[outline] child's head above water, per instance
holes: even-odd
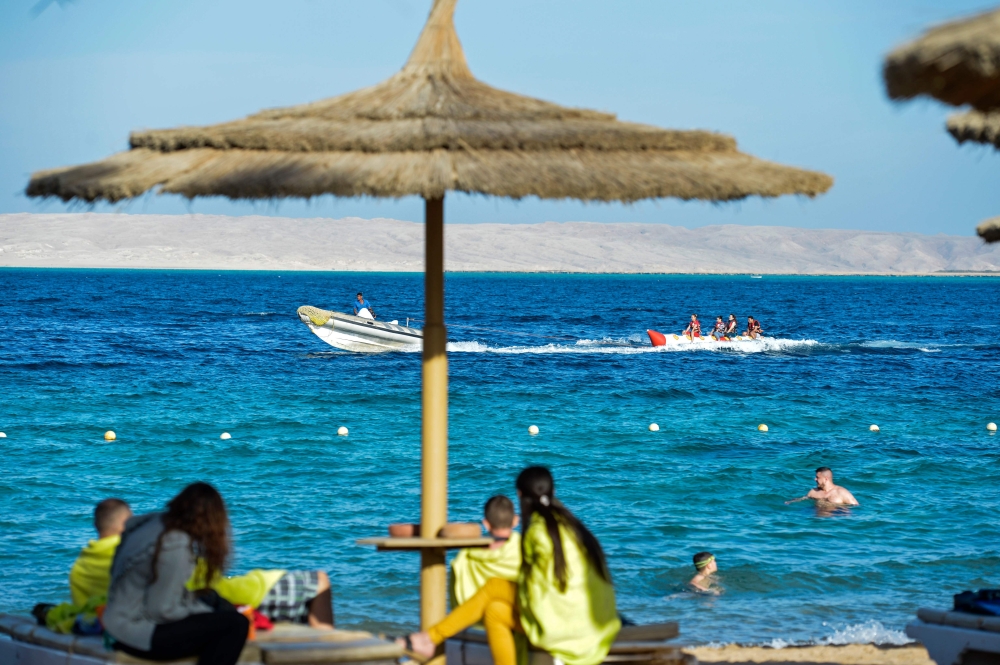
[[[717,571],[718,569],[715,557],[712,553],[705,551],[707,552],[700,552],[694,555],[693,560],[694,565],[698,573],[702,575],[708,575]]]
[[[104,538],[119,535],[124,531],[125,522],[133,515],[129,505],[123,500],[115,498],[109,498],[98,503],[94,511],[94,525],[100,538]]]
[[[483,525],[494,538],[508,538],[513,528],[517,526],[519,519],[515,512],[513,503],[509,498],[503,495],[497,495],[490,498],[485,504]]]

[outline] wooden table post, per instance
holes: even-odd
[[[423,332],[422,379],[422,402],[421,537],[436,538],[439,531],[447,522],[447,449],[448,387],[446,345],[446,331],[444,323],[444,251],[443,198],[425,199],[425,324]],[[438,622],[446,615],[446,583],[445,550],[435,548],[421,550],[420,594],[421,598],[421,628],[426,629]]]

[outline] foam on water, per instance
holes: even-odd
[[[795,351],[819,346],[816,340],[799,340],[767,338],[757,340],[728,343],[672,343],[668,340],[666,346],[654,347],[648,342],[644,344],[633,336],[625,338],[582,339],[572,343],[533,345],[494,346],[478,341],[449,342],[446,349],[450,352],[465,353],[521,354],[608,354],[629,355],[651,353],[693,352],[752,353]]]
[[[914,641],[901,630],[888,628],[880,621],[871,619],[862,623],[848,625],[834,630],[833,634],[819,640],[818,644],[825,645],[864,644],[889,645],[899,645],[908,644]]]

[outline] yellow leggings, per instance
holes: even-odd
[[[513,631],[522,632],[516,608],[516,582],[495,578],[488,581],[475,595],[451,612],[445,619],[427,630],[434,645],[440,643],[482,620],[485,626],[489,645],[495,665],[516,665],[516,652]]]

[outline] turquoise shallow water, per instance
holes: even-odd
[[[984,425],[1000,418],[1000,281],[986,278],[819,278],[650,276],[456,275],[447,281],[451,345],[450,514],[454,520],[475,520],[489,494],[512,491],[519,468],[538,462],[554,469],[558,494],[599,536],[609,555],[622,613],[636,621],[677,620],[691,642],[897,641],[917,606],[949,604],[950,595],[967,588],[1000,585],[1000,437],[988,435]],[[322,567],[334,578],[338,621],[343,625],[397,630],[417,623],[416,555],[376,553],[353,542],[419,514],[419,354],[354,355],[333,351],[297,321],[294,311],[301,303],[343,309],[361,287],[385,319],[422,316],[420,275],[122,271],[0,270],[0,457],[0,611],[27,610],[34,602],[65,597],[68,565],[88,537],[91,506],[102,497],[120,495],[141,511],[157,509],[187,482],[204,478],[221,489],[231,508],[236,544],[235,572],[255,567]],[[690,312],[756,314],[779,340],[743,351],[653,351],[644,329],[679,331]],[[804,494],[818,465],[829,465],[862,506],[827,517],[806,502],[785,506],[783,500]],[[682,591],[694,551],[716,552],[726,593],[697,598]],[[117,442],[102,441],[106,429],[118,432]],[[542,428],[537,438],[526,435],[529,423]],[[350,437],[335,436],[339,425],[350,427]]]

